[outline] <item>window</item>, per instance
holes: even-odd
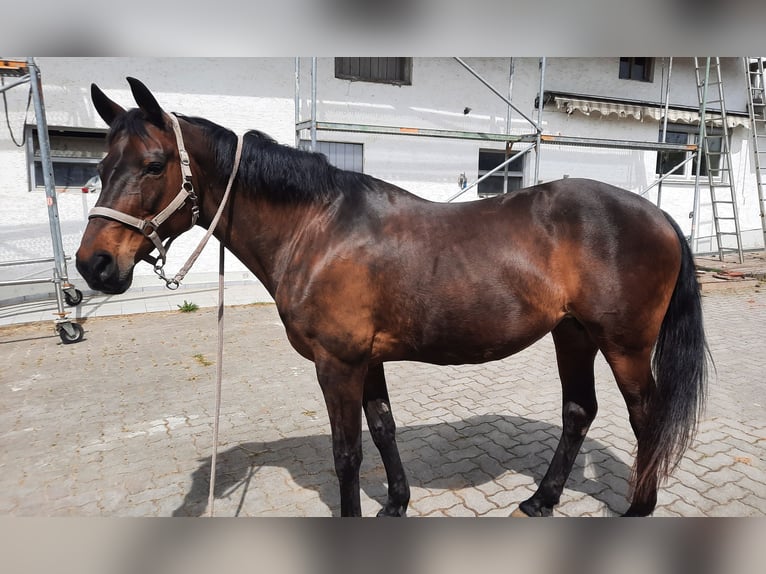
[[[363,171],[363,144],[341,142],[317,141],[317,151],[325,155],[331,164],[341,169],[362,173]],[[310,140],[301,140],[299,148],[308,150],[310,147]]]
[[[105,154],[105,133],[98,131],[88,131],[54,128],[49,128],[50,152],[53,168],[54,181],[56,188],[78,188],[84,186],[88,180],[97,174],[97,165]],[[42,164],[36,128],[29,127],[27,142],[27,147],[30,166],[30,189],[43,189],[45,185],[43,177]]]
[[[480,178],[506,160],[506,152],[503,150],[491,149],[479,149],[478,172],[479,179]],[[483,181],[479,183],[477,192],[480,197],[485,197],[497,195],[504,193],[504,181],[505,169],[500,169]],[[513,191],[523,187],[523,156],[507,164],[508,171],[507,192]],[[512,151],[510,155],[516,155]]]
[[[698,143],[699,127],[690,125],[676,124],[668,124],[666,135],[666,143],[685,145]],[[662,175],[668,173],[681,162],[688,158],[692,152],[682,151],[671,151],[667,152],[658,152],[657,156],[656,175]],[[692,160],[675,172],[671,177],[688,178],[694,178],[696,173],[696,160]],[[722,144],[721,130],[715,130],[710,133],[709,145],[711,154],[720,153]],[[711,167],[713,177],[722,177],[718,169],[720,163],[720,155],[711,155]],[[708,167],[704,152],[700,149],[701,157],[700,175],[706,177],[708,173]],[[660,128],[658,141],[662,141],[662,132]]]
[[[411,85],[412,58],[351,57],[353,58],[335,58],[335,77],[341,79],[393,84],[398,85]]]
[[[621,57],[619,60],[619,79],[636,80],[636,81],[653,82],[653,67],[654,59],[645,57]]]

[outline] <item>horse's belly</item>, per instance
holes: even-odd
[[[560,320],[560,313],[530,312],[522,317],[509,314],[503,315],[487,310],[481,313],[468,313],[458,318],[448,316],[413,329],[406,333],[379,333],[373,346],[374,353],[379,360],[411,360],[445,365],[454,364],[481,363],[505,358],[524,349],[547,334]]]

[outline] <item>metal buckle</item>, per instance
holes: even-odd
[[[175,278],[171,279],[167,278],[164,271],[165,260],[163,259],[155,262],[154,267],[154,272],[159,278],[165,282],[166,286],[170,290],[175,290],[179,288],[180,284]]]

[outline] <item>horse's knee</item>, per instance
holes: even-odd
[[[368,427],[374,443],[378,448],[384,447],[394,442],[396,437],[396,430],[395,425],[392,419],[388,420],[385,418],[378,417],[372,421],[370,421]]]
[[[569,401],[563,406],[563,431],[567,434],[576,436],[584,436],[595,418],[598,409],[596,403],[580,403]]]
[[[334,463],[337,476],[342,481],[348,479],[355,478],[358,474],[363,457],[361,447],[355,448],[336,447],[333,450]]]

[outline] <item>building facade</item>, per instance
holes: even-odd
[[[669,108],[665,140],[672,143],[696,143],[700,109],[692,58],[676,59],[666,58],[608,58],[546,58],[540,111],[541,66],[538,58],[467,58],[465,64],[514,104],[515,110],[454,58],[318,58],[316,62],[316,98],[311,97],[311,59],[300,59],[300,93],[296,99],[296,66],[294,58],[151,59],[145,58],[37,58],[42,77],[65,253],[73,256],[97,194],[81,192],[103,154],[105,127],[92,106],[89,93],[92,82],[125,107],[134,105],[125,77],[137,77],[151,89],[166,110],[204,117],[241,133],[255,127],[284,144],[309,146],[310,132],[307,128],[296,135],[296,109],[302,121],[310,117],[313,105],[318,124],[344,128],[316,131],[317,148],[342,168],[360,170],[436,202],[450,199],[506,158],[505,141],[480,134],[529,136],[539,120],[543,135],[611,140],[614,146],[542,144],[503,169],[454,199],[463,202],[532,184],[545,181],[568,177],[588,177],[623,187],[658,202],[658,187],[648,187],[685,157],[685,153],[623,147],[619,142],[658,142],[662,135],[665,97]],[[0,137],[0,160],[4,166],[0,181],[0,263],[50,256],[51,246],[32,108],[27,112],[27,88],[6,91],[7,124]],[[746,80],[742,58],[721,58],[728,113],[734,185],[744,249],[764,247],[748,122]],[[691,161],[662,183],[661,204],[689,234],[694,200],[695,163]],[[702,179],[696,251],[716,250],[708,180]],[[212,241],[186,282],[214,282],[218,247]],[[203,233],[196,228],[174,244],[167,267],[172,270],[181,265]],[[0,281],[48,272],[46,266],[0,268]],[[28,295],[46,287],[0,287],[0,301]],[[227,273],[228,281],[256,281],[232,256]],[[149,265],[139,264],[136,270],[136,285],[158,285]],[[69,276],[81,289],[85,287],[70,262]],[[517,153],[531,144],[516,141],[509,154]],[[396,133],[380,133],[369,126],[384,126]],[[449,137],[421,136],[427,129]]]

